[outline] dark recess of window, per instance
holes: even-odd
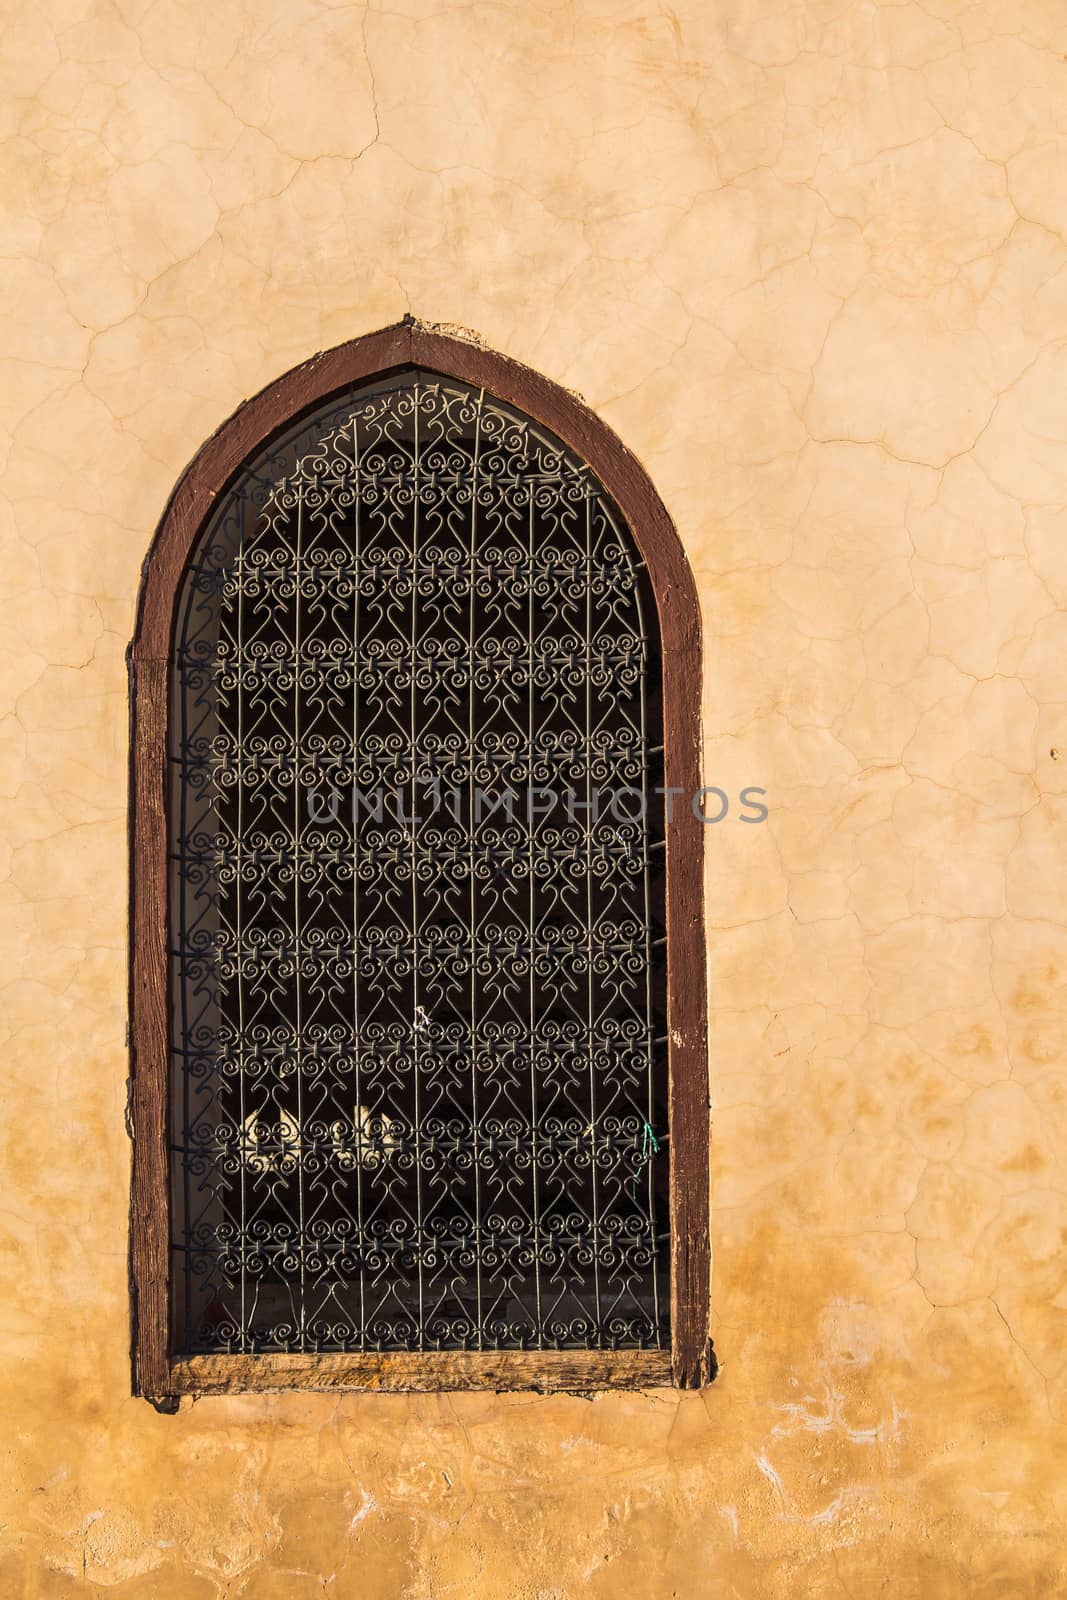
[[[708,1323],[708,1129],[701,828],[685,803],[666,820],[660,791],[698,789],[699,624],[692,579],[670,522],[638,463],[574,397],[506,359],[407,322],[313,359],[246,404],[204,447],[179,483],[151,547],[130,660],[132,705],[131,1102],[134,1154],[131,1242],[135,1390],[159,1401],[184,1393],[269,1388],[594,1388],[704,1383],[714,1375]],[[633,822],[623,790],[646,799]]]

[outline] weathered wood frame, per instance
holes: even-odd
[[[701,633],[695,583],[673,524],[642,466],[605,424],[574,396],[530,369],[476,344],[409,320],[339,346],[286,373],[238,409],[198,451],[171,495],[145,561],[134,637],[128,653],[131,707],[130,842],[130,1122],[133,1145],[130,1253],[134,1392],[161,1402],[183,1394],[300,1388],[373,1390],[516,1389],[588,1391],[610,1387],[703,1386],[716,1372],[710,1337],[709,1114],[702,826],[689,802],[700,786]],[[295,420],[345,387],[409,366],[421,367],[485,389],[550,429],[590,465],[625,517],[647,567],[658,604],[663,661],[665,786],[676,793],[667,828],[667,893],[672,1345],[671,1351],[597,1351],[173,1356],[169,1336],[169,1132],[168,846],[167,807],[169,671],[176,601],[188,559],[206,519],[245,461]]]

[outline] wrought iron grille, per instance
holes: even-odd
[[[464,384],[410,369],[337,397],[244,467],[198,542],[178,600],[171,722],[172,1290],[179,1349],[184,1352],[620,1348],[669,1344],[665,995],[659,650],[655,606],[627,526],[588,467],[532,420]]]

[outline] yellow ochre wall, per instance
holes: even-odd
[[[1040,1600],[1067,1593],[1064,1502],[1067,955],[1067,159],[1067,16],[1059,0],[680,0],[676,8],[619,1],[6,0],[0,33],[4,650],[2,1000],[0,1596],[117,1600],[691,1600]],[[676,522],[698,578],[706,630],[705,782],[767,788],[770,821],[708,828],[717,1384],[701,1394],[209,1398],[164,1417],[129,1394],[126,1246],[126,673],[140,565],[171,486],[199,444],[242,399],[313,352],[410,313],[463,328],[580,393],[643,459]]]

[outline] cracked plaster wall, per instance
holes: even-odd
[[[677,9],[619,1],[334,5],[325,0],[5,0],[0,71],[2,119],[3,753],[2,1474],[0,1593],[51,1600],[309,1600],[683,1596],[1019,1600],[1065,1594],[1064,1527],[1067,905],[1067,404],[1067,28],[1054,0],[682,0]],[[643,458],[677,522],[700,583],[707,633],[706,782],[768,788],[770,823],[709,831],[718,1384],[704,1395],[209,1399],[164,1418],[128,1396],[124,1096],[126,647],[142,557],[171,485],[200,442],[244,397],[311,352],[408,312],[464,325],[586,397]]]

